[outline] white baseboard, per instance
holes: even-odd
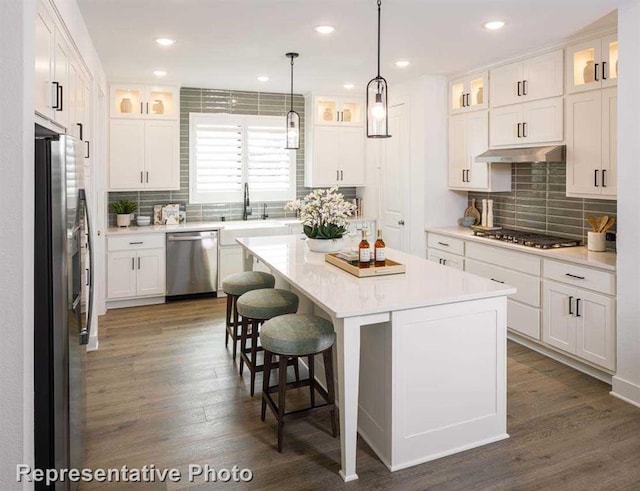
[[[166,302],[164,295],[160,297],[151,297],[137,298],[118,300],[107,301],[106,306],[107,310],[112,309],[125,308],[130,307],[151,305],[162,304]]]
[[[640,407],[640,386],[617,376],[614,376],[612,390],[609,394],[613,396],[637,407]]]
[[[97,336],[90,336],[87,346],[87,350],[88,352],[93,351],[97,351],[99,348],[99,341]]]

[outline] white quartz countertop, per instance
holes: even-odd
[[[387,248],[386,254],[388,258],[406,265],[406,273],[376,277],[358,278],[326,262],[323,254],[309,251],[304,240],[297,236],[273,236],[269,237],[239,238],[237,242],[306,295],[338,318],[349,317],[432,306],[508,295],[516,292],[515,288],[495,282],[392,249]]]
[[[246,229],[279,227],[296,224],[300,224],[300,220],[295,218],[285,218],[281,219],[261,220],[233,221],[188,222],[177,225],[161,225],[139,226],[132,225],[128,227],[108,227],[106,235],[118,235],[156,233],[187,232],[193,231],[216,230],[239,230]]]
[[[611,251],[599,252],[588,251],[586,246],[571,247],[554,249],[538,249],[487,238],[474,236],[471,228],[461,227],[425,227],[425,231],[454,237],[521,252],[535,254],[545,258],[561,260],[612,271],[616,271],[616,253]]]

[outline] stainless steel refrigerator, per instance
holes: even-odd
[[[56,134],[36,124],[35,157],[35,203],[34,312],[35,468],[83,468],[85,449],[84,443],[86,410],[85,371],[86,346],[90,332],[93,290],[90,224],[83,181],[83,159],[78,140],[69,136]],[[64,482],[55,484],[55,489],[74,489],[78,484]],[[43,483],[38,483],[35,489],[45,489]],[[84,282],[86,298],[82,298]]]

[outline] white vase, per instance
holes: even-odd
[[[344,246],[344,237],[336,239],[319,239],[307,238],[305,242],[309,250],[313,252],[327,253],[334,252],[339,252]]]
[[[602,233],[589,231],[588,236],[587,247],[589,251],[595,251],[600,252],[605,251],[606,247],[606,234]]]
[[[130,225],[131,221],[131,214],[118,214],[117,217],[117,226],[120,227],[127,227]]]

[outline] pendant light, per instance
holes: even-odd
[[[388,117],[387,84],[386,80],[380,75],[380,32],[381,0],[377,0],[378,12],[378,56],[377,61],[378,71],[377,76],[368,83],[366,100],[367,102],[367,137],[372,138],[387,138],[392,136],[388,134]]]
[[[291,70],[291,106],[286,118],[286,149],[299,149],[300,145],[300,118],[298,113],[293,108],[293,71],[294,59],[300,55],[297,53],[289,52],[291,53],[286,53],[286,57],[290,58]]]

